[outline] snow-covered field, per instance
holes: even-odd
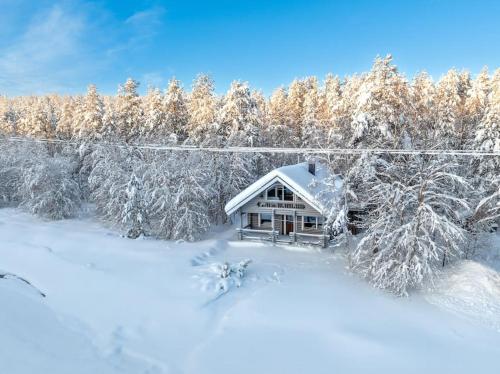
[[[440,292],[426,291],[401,300],[375,290],[348,272],[342,252],[232,241],[232,230],[213,233],[212,238],[194,244],[126,239],[91,218],[53,222],[45,222],[14,209],[1,209],[0,214],[0,274],[11,273],[30,281],[30,285],[12,276],[4,276],[0,281],[0,372],[9,374],[28,373],[74,374],[83,373],[288,373],[390,373],[398,369],[406,373],[439,372],[470,373],[500,373],[500,278],[494,252],[491,263],[465,262],[446,271],[438,282]],[[241,286],[221,295],[215,288],[217,281],[212,264],[226,261],[234,263],[248,258],[253,259]]]

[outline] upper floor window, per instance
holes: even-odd
[[[281,185],[275,185],[273,186],[267,190],[267,199],[270,200],[294,201],[294,196],[293,191],[292,191],[286,187]]]

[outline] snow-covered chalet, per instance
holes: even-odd
[[[239,239],[262,239],[277,242],[317,244],[326,247],[330,240],[330,234],[325,230],[324,225],[327,216],[331,209],[332,205],[337,205],[341,196],[342,182],[340,177],[334,179],[333,187],[325,188],[328,174],[325,166],[320,163],[310,162],[280,167],[270,172],[245,189],[226,204],[225,210],[228,215],[239,216],[240,226],[237,230]]]

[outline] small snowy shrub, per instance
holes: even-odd
[[[242,279],[245,277],[247,268],[251,261],[250,259],[246,259],[242,261],[234,264],[230,264],[226,262],[222,263],[214,264],[212,266],[213,271],[216,273],[219,279],[216,285],[216,291],[220,291],[224,293],[229,291],[233,286],[240,287],[242,283]]]
[[[81,196],[78,183],[74,179],[72,173],[73,169],[72,164],[68,159],[57,157],[48,157],[32,165],[23,172],[23,179],[19,193],[22,207],[34,214],[51,219],[61,219],[73,217],[80,208],[81,200]]]

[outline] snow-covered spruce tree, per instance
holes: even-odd
[[[38,138],[51,139],[54,137],[56,125],[57,121],[55,119],[53,106],[48,97],[35,97],[30,100],[29,101],[28,105],[23,112],[23,115],[20,120],[20,127],[24,135]]]
[[[308,85],[303,104],[303,119],[301,135],[301,147],[321,147],[324,143],[325,136],[323,130],[320,119],[321,118],[320,107],[320,98],[318,90],[318,83],[316,77],[311,77],[308,81]]]
[[[425,72],[421,72],[414,77],[410,89],[410,111],[412,126],[409,127],[410,136],[413,141],[413,148],[428,149],[432,147],[436,140],[434,135],[435,133],[435,111],[436,111],[434,103],[435,99],[435,86],[430,76]]]
[[[322,124],[325,129],[332,129],[338,126],[338,118],[340,113],[342,96],[342,91],[341,82],[338,76],[333,76],[332,74],[328,74],[325,78],[323,91],[324,101],[322,105],[321,116],[321,120]]]
[[[462,123],[460,144],[465,148],[469,149],[474,147],[474,143],[475,131],[477,127],[483,120],[489,105],[489,97],[491,89],[491,85],[490,78],[488,74],[488,69],[485,67],[471,83],[471,87],[468,91],[465,100],[465,104]]]
[[[491,81],[491,91],[489,95],[489,104],[483,117],[477,128],[474,141],[476,149],[487,151],[500,151],[500,69],[497,68]]]
[[[364,78],[357,96],[351,124],[352,133],[351,144],[358,146],[372,147],[387,146],[394,147],[409,146],[407,141],[410,118],[409,113],[409,89],[407,81],[399,74],[396,66],[392,64],[392,56],[388,55],[384,58],[377,58],[371,70]]]
[[[175,214],[174,223],[172,230],[172,239],[183,239],[189,241],[193,241],[199,238],[199,236],[208,230],[211,224],[208,212],[209,201],[208,200],[211,195],[209,180],[211,171],[205,167],[206,164],[199,153],[190,152],[186,155],[184,161],[176,167],[180,167],[177,174],[177,189],[173,206]]]
[[[287,108],[290,118],[290,124],[292,131],[292,136],[291,143],[294,145],[299,145],[302,137],[302,127],[304,116],[304,106],[305,96],[307,89],[307,81],[295,79],[290,85],[288,89],[287,104]]]
[[[94,148],[91,156],[92,166],[88,181],[90,193],[90,200],[95,204],[97,214],[106,221],[116,225],[121,224],[122,211],[127,201],[126,196],[126,188],[133,165],[126,165],[128,150],[123,148],[117,148],[106,145],[99,145]]]
[[[167,239],[171,239],[175,218],[175,214],[174,203],[178,180],[176,167],[183,164],[176,152],[162,152],[154,153],[150,152],[145,154],[145,162],[147,166],[144,169],[143,183],[144,189],[144,198],[147,203],[148,221],[150,234],[158,238]]]
[[[470,87],[470,77],[465,73],[461,74],[453,68],[448,73],[441,78],[436,87],[435,101],[436,109],[435,115],[436,121],[433,135],[440,143],[436,145],[436,139],[434,145],[438,148],[457,148],[461,147],[462,129],[463,115],[465,111],[465,101],[467,92]]]
[[[121,215],[121,223],[127,228],[127,237],[133,239],[145,234],[145,230],[144,228],[146,224],[147,214],[146,210],[147,210],[142,180],[138,178],[134,171],[132,173],[125,189],[125,203]]]
[[[0,137],[2,134],[7,136],[12,135],[17,135],[17,126],[18,116],[15,110],[12,100],[2,96],[0,99]]]
[[[123,86],[120,86],[115,106],[115,115],[114,117],[116,133],[120,139],[128,143],[136,140],[140,134],[144,132],[142,128],[143,124],[143,116],[141,104],[141,100],[137,92],[137,90],[139,83],[129,77]]]
[[[74,167],[74,162],[69,158],[59,155],[55,155],[51,157],[46,155],[45,157],[40,157],[35,161],[33,159],[29,166],[25,167],[22,174],[22,180],[19,189],[18,194],[21,207],[36,215],[55,220],[73,217],[79,211],[81,203],[81,194],[78,183],[73,177]]]
[[[258,145],[260,125],[259,120],[259,115],[257,105],[252,96],[247,82],[234,81],[224,98],[222,106],[218,114],[218,121],[221,127],[221,135],[226,138],[229,145],[236,146],[253,146]]]
[[[474,196],[477,206],[473,215],[469,218],[468,226],[473,236],[480,231],[487,231],[491,229],[491,225],[498,221],[497,212],[495,207],[499,205],[498,188],[500,169],[500,158],[497,156],[483,156],[473,158],[469,167],[470,177],[475,187],[475,192]],[[473,146],[477,149],[490,152],[495,151],[500,151],[500,68],[495,73],[491,81],[491,91],[489,94],[487,110],[477,128],[473,142]]]
[[[188,134],[191,140],[196,143],[204,141],[210,126],[214,124],[216,116],[216,107],[217,101],[214,92],[214,83],[211,77],[207,75],[201,74],[194,80],[188,102],[189,120],[187,128]]]
[[[18,192],[20,188],[22,180],[22,174],[27,162],[30,158],[30,153],[28,148],[22,143],[9,142],[0,135],[0,207],[4,206],[17,205],[19,197]],[[38,158],[34,157],[35,161]]]
[[[57,139],[65,140],[69,140],[73,138],[73,134],[75,130],[75,126],[77,110],[81,98],[68,97],[64,101],[62,105],[61,112],[57,125],[56,130],[56,135]]]
[[[82,100],[77,120],[78,126],[78,131],[77,138],[82,141],[89,141],[100,140],[102,137],[104,110],[104,104],[101,97],[98,93],[95,85],[89,85],[86,96]]]
[[[273,92],[269,100],[267,118],[263,124],[263,136],[264,140],[263,144],[271,146],[282,147],[287,146],[292,134],[289,114],[287,108],[287,93],[285,88],[281,87]]]
[[[179,81],[174,78],[172,78],[169,83],[164,99],[164,105],[165,121],[166,127],[171,134],[175,134],[180,141],[183,141],[187,135],[188,113],[185,100],[185,95]]]
[[[367,230],[364,237],[350,254],[349,259],[351,268],[366,278],[376,287],[389,290],[398,295],[407,295],[410,290],[422,286],[426,281],[431,280],[439,267],[444,265],[448,260],[462,256],[463,252],[464,231],[462,227],[466,212],[469,208],[465,198],[468,187],[466,181],[456,174],[460,166],[451,160],[439,159],[428,159],[423,156],[400,157],[388,160],[375,156],[368,158],[351,171],[351,181],[357,177],[364,183],[362,191],[358,191],[358,199],[364,201],[369,211],[365,223]]]
[[[147,94],[143,100],[144,124],[140,137],[142,141],[153,142],[157,143],[168,137],[168,131],[166,128],[166,118],[163,103],[163,97],[160,90],[157,88],[149,88]]]

